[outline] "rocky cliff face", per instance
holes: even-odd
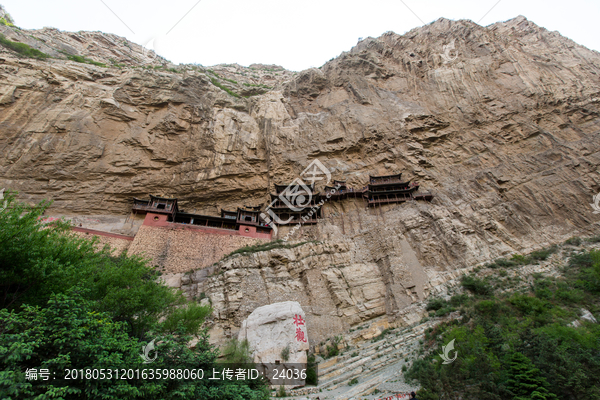
[[[313,294],[290,298],[288,290],[269,291],[270,301],[298,300],[304,309],[332,303],[327,313],[351,322],[384,314],[396,318],[414,302],[424,297],[436,276],[508,253],[524,251],[580,234],[598,232],[598,218],[589,204],[600,188],[600,115],[600,55],[520,17],[483,28],[469,21],[440,20],[400,36],[392,33],[363,41],[320,68],[294,73],[272,66],[168,66],[157,61],[151,69],[130,55],[118,58],[118,68],[109,59],[125,45],[108,34],[33,32],[43,52],[60,55],[58,43],[81,43],[70,47],[81,56],[91,57],[92,42],[105,49],[94,58],[108,67],[57,59],[41,60],[21,58],[5,49],[0,55],[0,186],[17,189],[24,200],[54,199],[53,213],[123,215],[129,213],[131,197],[161,194],[178,197],[185,208],[214,213],[221,207],[266,204],[273,183],[290,182],[315,158],[330,168],[334,179],[347,179],[350,186],[364,186],[369,175],[402,171],[436,193],[433,203],[409,203],[368,210],[355,201],[326,205],[324,221],[295,235],[292,239],[322,241],[308,256],[292,262],[275,251],[259,253],[247,264],[224,260],[222,278],[212,277],[215,290],[230,305],[235,297],[249,303],[247,308],[223,306],[238,322],[262,302],[245,296],[238,273],[251,276],[257,286],[269,280]],[[273,275],[252,274],[252,265],[272,268]],[[25,33],[1,27],[14,41]],[[352,289],[338,289],[360,285],[360,302]],[[332,318],[337,331],[348,325]],[[320,303],[318,291],[328,292]],[[294,272],[302,264],[307,273]]]

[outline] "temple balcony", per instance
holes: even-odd
[[[151,205],[137,204],[132,205],[132,210],[146,212],[151,212],[167,214],[173,214],[173,212],[172,207],[155,207]]]

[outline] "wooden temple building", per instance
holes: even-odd
[[[210,229],[216,233],[231,234],[235,233],[243,236],[265,238],[271,238],[272,232],[272,228],[260,218],[260,207],[251,207],[245,206],[242,208],[238,207],[236,211],[221,210],[221,216],[213,216],[189,213],[179,209],[176,198],[166,198],[150,195],[150,200],[146,200],[135,198],[133,203],[132,212],[136,214],[142,213],[146,215],[145,225],[167,226],[170,224],[178,224],[201,228]]]
[[[361,198],[366,201],[367,206],[374,206],[383,204],[398,203],[413,199],[431,201],[434,196],[429,192],[419,192],[419,186],[418,182],[404,181],[401,180],[402,173],[397,174],[378,176],[369,176],[369,183],[364,187],[360,189],[354,189],[347,186],[345,181],[333,180],[333,186],[325,186],[325,189],[321,196],[331,195],[328,200],[337,201],[349,198]]]
[[[367,207],[416,200],[432,201],[433,195],[429,192],[419,192],[419,183],[401,180],[402,173],[380,176],[370,176],[367,186],[357,189],[348,187],[345,181],[333,180],[333,186],[325,186],[323,192],[316,192],[314,184],[303,189],[282,184],[275,184],[275,193],[270,193],[271,203],[266,207],[266,212],[273,217],[273,221],[278,225],[315,224],[323,216],[322,203],[329,201],[339,201],[350,198],[362,198],[366,203]],[[272,238],[272,228],[261,216],[261,206],[238,207],[236,211],[221,210],[220,216],[213,216],[189,213],[179,209],[176,198],[165,198],[151,195],[149,200],[133,198],[132,212],[146,214],[145,225],[167,226],[172,224],[213,230],[217,233],[234,234],[251,237]]]
[[[353,188],[348,188],[345,181],[337,180],[333,180],[333,186],[325,186],[324,192],[321,196],[325,196],[325,198],[328,193],[330,195],[329,200],[335,200],[333,201],[341,200],[349,198],[362,198],[364,194],[364,190],[356,190]]]
[[[314,183],[309,188],[310,194],[302,192],[291,193],[283,193],[288,189],[289,185],[279,184],[275,184],[275,193],[270,193],[271,202],[267,208],[269,214],[275,214],[279,220],[281,225],[302,223],[307,224],[317,224],[317,219],[322,217],[322,211],[319,205],[321,201],[321,194],[315,191]],[[316,210],[309,216],[309,210],[314,209]],[[283,196],[287,201],[282,200]]]
[[[368,206],[374,206],[378,204],[384,204],[404,202],[413,198],[412,194],[418,190],[419,184],[415,182],[401,180],[402,173],[382,176],[370,176],[368,185],[364,195]]]

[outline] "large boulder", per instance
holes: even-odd
[[[255,309],[242,324],[238,337],[240,341],[247,339],[253,352],[254,361],[258,364],[274,363],[307,363],[307,352],[309,348],[305,314],[298,302],[292,301],[286,301],[263,306]],[[286,348],[289,348],[289,354],[286,361],[282,355],[287,352]]]

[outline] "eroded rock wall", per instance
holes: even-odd
[[[232,235],[212,234],[196,230],[175,229],[142,225],[128,249],[128,253],[140,255],[150,260],[150,265],[158,267],[164,273],[171,274],[183,273],[210,266],[218,261],[226,255],[239,248],[263,243],[267,240]]]
[[[392,33],[364,41],[318,69],[273,76],[267,93],[235,97],[213,83],[219,77],[202,68],[180,68],[174,71],[134,68],[107,68],[61,60],[42,61],[19,58],[4,50],[0,56],[0,186],[18,190],[22,199],[32,202],[51,197],[55,202],[50,212],[74,215],[128,215],[132,196],[165,195],[176,197],[187,211],[216,214],[221,208],[266,204],[274,183],[291,182],[315,158],[331,169],[333,179],[346,179],[349,186],[364,187],[370,175],[400,172],[435,193],[433,203],[414,202],[367,210],[360,201],[325,205],[323,221],[298,231],[291,241],[316,240],[300,247],[235,257],[181,279],[185,292],[206,293],[215,305],[217,323],[212,330],[216,338],[228,336],[254,308],[271,302],[293,300],[302,304],[317,341],[364,319],[385,315],[394,321],[411,321],[419,317],[411,307],[437,282],[468,266],[514,252],[524,252],[577,235],[597,233],[600,217],[589,204],[600,188],[600,55],[520,17],[483,28],[469,21],[440,20],[400,36]],[[193,268],[208,265],[195,253],[178,260],[185,245],[175,253],[163,250],[169,235],[157,239],[164,264]],[[443,46],[454,40],[457,57],[445,58]],[[231,74],[251,72],[252,68],[224,67]],[[243,87],[221,80],[232,92]]]

